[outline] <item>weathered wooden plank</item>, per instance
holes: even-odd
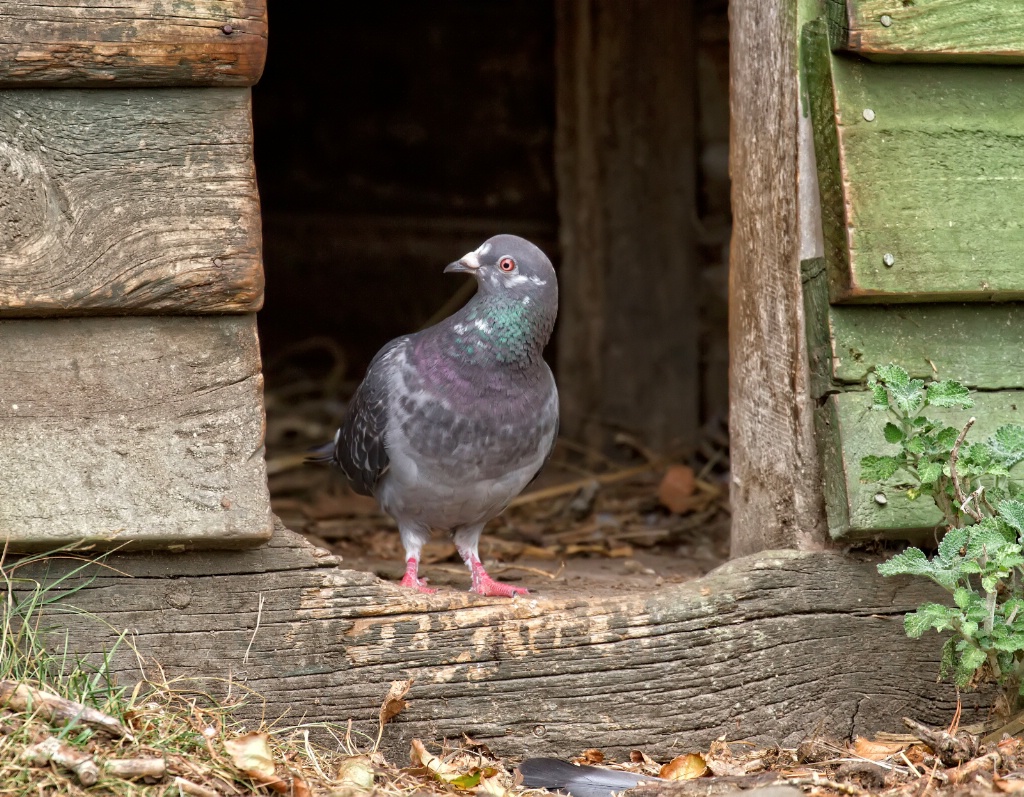
[[[1019,267],[1019,254],[1024,246],[1024,232],[1017,209],[1024,201],[1024,150],[1019,143],[1019,131],[1024,125],[1024,70],[987,66],[878,64],[830,53],[821,28],[809,24],[804,42],[810,90],[832,302],[1007,300],[1024,298],[1024,272]]]
[[[0,91],[0,317],[80,314],[252,312],[261,306],[263,285],[258,196],[253,161],[249,89],[69,90]]]
[[[956,695],[949,683],[937,683],[938,640],[907,640],[900,615],[924,600],[942,598],[937,588],[903,579],[880,579],[873,560],[826,553],[773,552],[734,561],[702,579],[641,594],[600,596],[536,581],[536,594],[512,601],[481,598],[465,592],[444,590],[436,596],[415,595],[366,573],[343,570],[309,552],[307,567],[297,567],[303,552],[280,528],[270,546],[243,554],[115,555],[69,603],[97,616],[62,614],[55,618],[62,647],[67,623],[72,652],[95,656],[112,645],[120,628],[139,629],[133,640],[142,658],[123,645],[112,658],[113,671],[124,684],[138,680],[140,661],[161,663],[164,678],[184,677],[215,696],[224,696],[232,679],[259,693],[247,713],[270,721],[287,712],[290,721],[353,723],[356,729],[375,737],[377,711],[391,679],[415,678],[407,707],[384,731],[384,748],[395,761],[405,760],[410,739],[460,738],[463,731],[502,755],[561,755],[593,745],[619,757],[638,747],[655,756],[669,756],[681,746],[700,749],[723,734],[731,740],[792,744],[813,731],[842,737],[898,728],[901,714],[942,725],[956,708]],[[77,565],[55,560],[49,568],[19,568],[21,578],[53,579]],[[992,694],[964,693],[964,723],[981,717]],[[274,566],[286,550],[288,565]],[[259,575],[249,569],[262,560]]]
[[[737,0],[730,9],[731,151],[733,230],[730,251],[729,312],[732,546],[734,556],[766,549],[821,547],[827,538],[814,436],[800,286],[801,210],[798,206],[799,99],[796,0]]]
[[[1024,387],[1024,376],[1018,368],[1007,367],[1006,352],[1024,349],[1024,305],[1017,303],[970,304],[830,305],[823,258],[815,258],[804,262],[804,298],[812,392],[816,399],[855,384],[863,384],[873,366],[893,362],[901,365],[915,378],[956,379],[975,389],[993,390]]]
[[[869,454],[895,454],[899,447],[885,443],[882,430],[888,418],[885,412],[871,410],[871,392],[857,391],[830,395],[819,411],[817,430],[824,460],[825,492],[830,534],[837,539],[887,538],[900,539],[931,534],[932,529],[943,520],[941,513],[928,496],[912,501],[899,491],[860,481],[860,459]],[[1006,423],[1024,424],[1024,390],[976,393],[974,409],[966,410],[929,409],[929,414],[953,426],[962,426],[972,414],[978,419],[971,431],[969,440],[983,440]],[[874,497],[881,491],[887,502],[881,505]]]
[[[235,547],[262,542],[272,531],[263,455],[262,379],[254,315],[183,318],[139,318],[0,321],[0,471],[3,487],[0,505],[0,534],[14,550],[49,549],[83,538],[106,548],[130,542],[140,547]]]
[[[625,4],[611,0],[560,0],[556,5],[557,128],[556,147],[561,249],[558,377],[565,433],[598,449],[608,447],[615,432],[629,432],[656,449],[693,441],[700,425],[696,245],[693,225],[680,222],[695,216],[695,62],[693,0],[638,0]]]
[[[168,4],[154,0],[47,0],[15,0],[0,4],[0,86],[250,86],[258,81],[264,66],[267,42],[266,0],[185,0]]]
[[[972,304],[900,305],[886,306],[832,306],[829,311],[832,376],[839,383],[861,383],[874,365],[896,362],[917,378],[956,379],[971,387],[988,390],[1024,387],[1024,371],[1007,363],[1007,352],[1024,352],[1024,305],[1017,303],[995,303],[990,305]]]
[[[1024,20],[1018,0],[919,0],[909,3],[902,0],[826,0],[832,46],[874,60],[1024,63]]]

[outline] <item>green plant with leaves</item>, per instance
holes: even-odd
[[[882,576],[909,575],[926,577],[952,593],[952,606],[928,602],[905,617],[906,634],[917,639],[930,629],[951,634],[943,647],[942,670],[962,686],[990,677],[1024,696],[1024,501],[1017,500],[1022,486],[1012,470],[1024,459],[1024,426],[1004,425],[986,440],[968,443],[967,436],[976,419],[970,418],[961,430],[926,415],[926,409],[969,409],[974,403],[967,388],[953,380],[927,382],[911,378],[903,368],[892,364],[877,367],[869,380],[874,408],[891,415],[883,430],[885,442],[899,447],[895,454],[868,455],[861,460],[862,481],[883,483],[887,489],[903,490],[911,500],[930,495],[944,515],[946,531],[933,557],[913,546],[877,567]]]

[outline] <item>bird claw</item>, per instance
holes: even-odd
[[[412,589],[424,594],[436,594],[438,590],[427,586],[427,579],[421,579],[410,573],[406,573],[399,583],[400,586]]]
[[[525,588],[495,581],[485,573],[474,578],[473,585],[471,591],[483,596],[506,597],[510,598],[519,595],[526,595],[530,592]]]
[[[419,561],[418,557],[410,556],[406,561],[406,570],[404,575],[400,582],[400,586],[414,590],[423,594],[436,594],[437,590],[427,586],[427,580],[418,577],[418,571]]]

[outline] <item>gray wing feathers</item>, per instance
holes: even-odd
[[[377,484],[389,467],[389,458],[385,441],[391,377],[390,361],[396,349],[405,344],[407,338],[399,338],[386,345],[372,360],[364,379],[351,401],[334,443],[334,460],[350,482],[356,492],[366,495],[372,495]]]

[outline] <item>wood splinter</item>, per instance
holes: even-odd
[[[139,779],[148,777],[158,779],[163,777],[166,773],[166,761],[162,758],[136,758],[132,759],[116,759],[108,760],[103,763],[103,770],[110,776],[128,780]]]
[[[31,765],[39,767],[45,766],[51,762],[74,773],[83,786],[90,786],[95,785],[99,777],[99,769],[90,755],[84,754],[61,742],[56,737],[48,737],[26,748],[22,753],[20,757]]]
[[[17,712],[26,713],[33,712],[50,722],[79,722],[95,729],[103,731],[116,738],[124,738],[130,741],[134,741],[132,734],[121,722],[109,715],[79,703],[42,690],[37,689],[26,684],[8,680],[0,680],[0,707],[5,707]]]

